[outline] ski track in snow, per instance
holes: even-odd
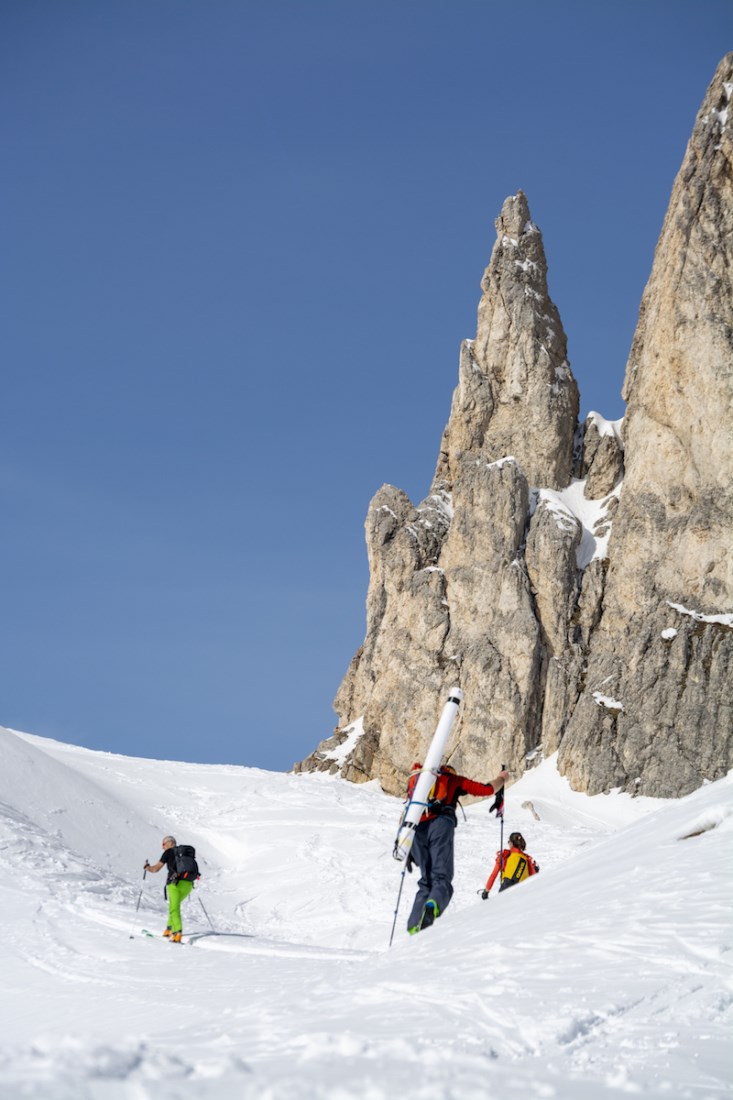
[[[129,759],[0,729],[0,844],[4,867],[4,934],[0,941],[4,1015],[0,1052],[0,1100],[179,1100],[394,1100],[449,1100],[550,1097],[567,1100],[630,1096],[716,1100],[730,1095],[733,1004],[730,841],[733,834],[733,774],[679,801],[632,799],[618,792],[591,798],[573,793],[549,759],[508,789],[505,832],[521,829],[542,873],[514,890],[484,902],[478,897],[499,846],[499,826],[482,802],[469,806],[457,832],[455,894],[450,908],[431,930],[411,939],[403,930],[418,875],[406,876],[394,948],[387,950],[401,868],[390,855],[401,806],[372,783],[356,787],[326,775],[295,776],[244,768]],[[142,862],[158,858],[160,838],[168,832],[196,846],[204,878],[183,908],[187,947],[164,942],[163,874],[142,878]]]

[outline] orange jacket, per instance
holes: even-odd
[[[529,877],[537,873],[537,868],[534,859],[519,848],[512,846],[513,847],[497,852],[496,861],[492,871],[486,883],[485,890],[489,893],[500,871],[506,865],[506,861],[512,853],[516,853],[524,857],[527,861],[527,869]]]

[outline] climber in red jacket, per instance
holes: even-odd
[[[439,769],[425,810],[416,829],[409,860],[420,868],[421,874],[415,899],[407,924],[408,932],[413,934],[429,926],[446,908],[453,894],[454,854],[454,834],[457,823],[456,808],[459,797],[466,795],[489,797],[502,787],[509,774],[503,770],[490,784],[479,783],[457,774],[452,767],[446,765]],[[412,796],[422,764],[415,763],[408,785],[408,800]]]

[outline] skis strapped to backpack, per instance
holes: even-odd
[[[424,804],[427,811],[434,813],[444,805],[448,794],[449,786],[449,776],[443,771],[441,766],[438,770],[431,773],[436,778],[428,793]],[[412,804],[412,800],[418,777],[424,769],[420,767],[412,771],[409,779],[407,792],[408,806]]]

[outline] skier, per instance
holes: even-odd
[[[191,892],[193,888],[193,881],[181,880],[176,871],[175,849],[177,844],[176,839],[171,836],[165,836],[162,842],[163,852],[158,862],[152,865],[146,860],[144,865],[145,871],[156,873],[166,866],[168,875],[165,890],[169,908],[168,923],[163,935],[175,943],[180,943],[182,938],[182,925],[180,909],[181,903]]]
[[[509,774],[505,769],[490,783],[482,784],[456,774],[455,768],[445,765],[439,769],[428,804],[416,829],[409,862],[417,865],[421,872],[417,893],[407,923],[408,933],[414,934],[429,926],[444,912],[453,894],[454,854],[454,836],[456,825],[456,804],[461,795],[488,797],[502,787]],[[408,799],[412,794],[422,765],[415,763],[408,787]]]
[[[539,872],[540,868],[531,856],[525,852],[526,843],[521,833],[513,832],[509,837],[510,848],[497,852],[495,865],[481,894],[482,898],[486,900],[497,877],[501,873],[499,892]]]

